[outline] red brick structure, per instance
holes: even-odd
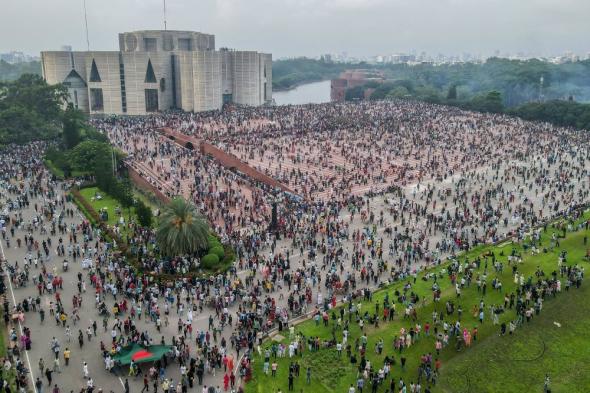
[[[178,144],[184,147],[192,150],[196,149],[200,146],[201,140],[197,138],[186,135],[178,132],[168,127],[163,127],[159,131],[170,139],[174,141]]]
[[[184,147],[191,149],[198,148],[203,155],[209,155],[219,163],[230,170],[235,170],[257,181],[293,194],[293,191],[275,179],[261,172],[242,161],[234,155],[230,154],[203,140],[174,131],[170,128],[166,127],[158,130],[164,135],[178,144]]]
[[[202,141],[200,148],[202,154],[211,156],[213,158],[222,165],[229,169],[233,169],[238,171],[255,180],[275,188],[280,188],[281,190],[293,193],[293,191],[275,179],[257,170],[240,160],[236,156],[227,153],[211,144]]]
[[[136,186],[148,192],[152,193],[163,203],[167,204],[171,199],[159,190],[158,188],[151,184],[140,175],[134,168],[129,165],[127,165],[128,174],[131,179]]]
[[[381,71],[357,69],[359,70],[348,70],[341,73],[338,78],[331,80],[331,101],[336,102],[344,102],[345,100],[346,90],[354,87],[361,86],[370,81],[374,81],[382,83],[385,79]]]

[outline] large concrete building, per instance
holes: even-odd
[[[91,114],[141,115],[153,112],[175,109],[195,112],[219,109],[226,103],[254,106],[272,102],[272,55],[250,51],[238,51],[226,49],[215,50],[215,39],[213,35],[187,31],[137,31],[119,34],[119,51],[46,51],[41,53],[43,76],[49,84],[63,83],[68,88],[71,103],[77,108]]]

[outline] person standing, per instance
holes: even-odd
[[[40,378],[38,376],[35,382],[35,386],[37,390],[38,393],[43,393],[43,384]]]
[[[48,385],[49,387],[52,383],[52,375],[53,371],[48,368],[45,369],[45,374],[48,381]]]
[[[546,374],[544,382],[544,393],[551,393],[550,384],[550,378],[548,374]]]
[[[68,365],[69,367],[69,359],[70,361],[71,352],[67,346],[63,354],[65,363],[66,368]]]
[[[143,386],[144,384],[142,391],[141,389],[141,393],[145,392],[143,391],[148,391],[149,393],[149,381],[147,375],[144,375],[143,380]]]
[[[61,373],[60,364],[59,358],[57,357],[55,358],[54,359],[53,369],[52,371],[54,372]]]

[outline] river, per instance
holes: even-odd
[[[285,91],[273,92],[273,98],[277,105],[296,105],[314,103],[321,103],[330,102],[330,80],[323,81],[304,84],[290,90]]]

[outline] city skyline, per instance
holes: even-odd
[[[584,57],[590,50],[590,46],[585,39],[590,33],[590,26],[585,20],[590,11],[590,3],[579,0],[532,0],[516,4],[507,0],[426,0],[415,2],[400,0],[286,0],[280,1],[258,0],[208,0],[197,3],[184,0],[167,0],[167,27],[171,30],[217,31],[219,46],[247,50],[255,48],[275,54],[275,59],[302,56],[314,57],[326,53],[348,52],[350,56],[359,58],[392,53],[424,52],[432,54],[458,55],[471,52],[486,57],[497,53],[529,53],[535,56],[557,56],[569,51]],[[34,55],[45,49],[58,49],[63,45],[71,45],[74,50],[86,50],[83,2],[71,0],[57,0],[49,4],[31,0],[24,0],[10,5],[1,17],[0,34],[11,39],[0,42],[0,52],[21,51]],[[163,29],[163,0],[101,1],[87,0],[90,50],[113,50],[112,37],[116,32],[137,29]],[[42,30],[44,34],[29,34],[28,24]],[[28,16],[23,24],[22,15]]]

